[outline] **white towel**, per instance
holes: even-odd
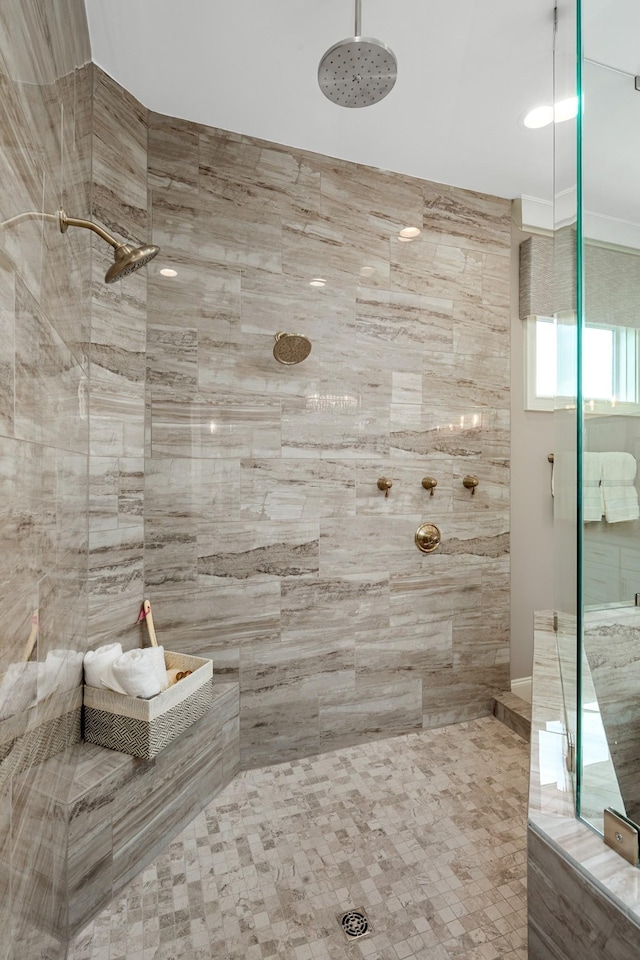
[[[600,521],[605,511],[602,482],[602,463],[603,453],[585,452],[583,458],[582,494],[583,514],[584,522]]]
[[[86,685],[99,688],[106,688],[122,694],[127,693],[118,683],[113,672],[113,666],[115,662],[123,653],[121,643],[112,643],[101,646],[94,651],[88,651],[84,657],[84,679]]]
[[[48,652],[44,661],[38,663],[38,701],[42,700],[55,692],[60,693],[71,690],[82,684],[83,653],[66,649],[56,649]]]
[[[160,686],[161,691],[167,690],[169,683],[169,679],[167,673],[163,646],[152,647],[144,648],[144,650],[150,658],[153,664]]]
[[[153,647],[143,649],[134,649],[122,654],[113,664],[113,672],[114,678],[128,696],[149,699],[161,693],[161,686],[157,671],[157,661],[153,652]]]
[[[39,664],[35,661],[14,663],[9,665],[0,686],[0,720],[23,712],[37,703],[38,668]]]
[[[605,508],[604,512],[606,521],[610,523],[634,520],[640,518],[640,511],[637,492],[634,485],[637,469],[636,459],[630,454],[625,452],[611,452],[602,454],[602,485]]]

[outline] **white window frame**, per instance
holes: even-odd
[[[547,320],[555,324],[553,318],[532,315],[524,319],[524,395],[525,410],[553,412],[556,406],[556,397],[539,397],[536,393],[537,376],[536,353],[536,337],[538,320]]]
[[[615,371],[614,375],[615,383],[620,393],[627,393],[629,382],[635,385],[636,401],[605,400],[585,398],[584,405],[585,415],[593,414],[626,415],[640,413],[640,333],[635,328],[626,328],[604,323],[589,325],[603,329],[613,329],[615,333],[614,356]],[[524,410],[550,412],[565,406],[570,407],[575,405],[575,398],[567,397],[539,397],[536,393],[537,372],[536,367],[536,336],[538,319],[556,324],[554,318],[532,315],[524,319],[523,355],[524,363]],[[624,349],[622,341],[625,337],[629,338],[635,334],[635,358],[631,349]]]

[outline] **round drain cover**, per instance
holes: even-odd
[[[346,935],[351,938],[356,938],[364,936],[367,932],[369,928],[368,920],[365,915],[357,911],[350,911],[342,917],[341,924]]]

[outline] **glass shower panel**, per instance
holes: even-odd
[[[578,619],[577,584],[578,559],[576,553],[577,531],[577,464],[578,370],[577,366],[579,330],[576,294],[578,209],[577,140],[577,121],[575,117],[554,125],[554,212],[555,316],[557,351],[557,379],[554,424],[554,537],[556,634],[563,689],[565,718],[564,731],[568,745],[567,769],[574,773],[573,755],[578,739],[577,681]],[[576,0],[563,0],[558,4],[554,57],[554,99],[556,103],[576,97],[576,47],[577,13]]]
[[[580,203],[581,253],[578,275],[582,277],[581,358],[582,424],[577,442],[581,447],[582,629],[583,641],[580,684],[580,816],[602,831],[604,808],[611,807],[640,822],[640,752],[637,731],[637,705],[640,694],[640,610],[633,601],[640,590],[640,518],[636,477],[640,446],[640,191],[634,160],[640,147],[640,96],[635,75],[640,68],[636,53],[640,39],[640,5],[619,0],[581,0],[583,113],[581,129],[582,178]]]

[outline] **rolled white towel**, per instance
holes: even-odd
[[[121,655],[113,664],[113,676],[127,696],[149,699],[157,695],[162,691],[155,663],[154,657],[149,655],[152,648],[129,650]]]
[[[39,663],[38,688],[38,701],[42,700],[55,692],[61,693],[73,689],[82,684],[83,654],[77,651],[65,649],[56,649],[48,652],[44,661]]]
[[[169,679],[167,673],[163,646],[143,648],[146,655],[150,658],[159,681],[161,691],[167,690],[169,683]]]
[[[16,714],[23,712],[37,702],[38,669],[39,665],[36,661],[10,664],[0,685],[0,721]]]
[[[126,693],[115,677],[113,670],[114,663],[122,654],[122,645],[118,643],[112,643],[101,646],[94,651],[88,651],[84,657],[84,679],[86,685],[99,688],[106,688],[122,694]]]

